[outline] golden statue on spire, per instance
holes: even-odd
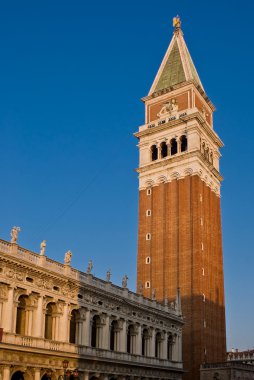
[[[179,16],[177,14],[177,16],[173,18],[173,27],[175,27],[175,29],[179,29],[181,26],[181,21]]]

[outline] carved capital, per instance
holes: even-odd
[[[6,301],[8,298],[8,285],[3,283],[0,283],[0,301]]]

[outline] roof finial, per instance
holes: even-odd
[[[173,18],[173,26],[175,29],[176,30],[180,29],[181,27],[181,21],[179,16],[177,14],[177,16]]]

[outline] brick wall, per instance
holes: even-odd
[[[152,289],[156,289],[156,299],[161,300],[167,298],[171,300],[175,299],[176,288],[180,286],[183,312],[186,321],[183,334],[183,358],[186,369],[191,371],[186,379],[199,379],[199,367],[202,362],[222,361],[226,359],[225,315],[221,225],[220,200],[198,176],[188,176],[183,179],[161,184],[153,187],[151,195],[147,195],[147,190],[140,191],[139,206],[139,226],[137,280],[137,287],[143,285],[144,296],[151,297]],[[150,281],[151,285],[150,289],[145,289],[144,285],[146,281]],[[151,259],[151,263],[146,265],[145,261],[148,255]],[[146,216],[146,209],[151,209],[151,216]],[[151,233],[151,240],[146,240],[146,233]]]

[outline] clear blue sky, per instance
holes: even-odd
[[[110,267],[113,281],[120,284],[123,274],[128,273],[130,288],[135,289],[137,238],[137,221],[138,181],[134,169],[138,164],[137,142],[132,135],[144,119],[143,104],[138,100],[147,94],[172,35],[172,17],[180,13],[186,40],[206,91],[216,106],[215,129],[226,144],[222,152],[221,169],[224,179],[222,193],[223,229],[228,347],[250,348],[254,346],[253,229],[253,141],[254,133],[253,110],[253,89],[254,85],[253,66],[254,4],[251,0],[233,1],[172,1],[168,0],[84,1],[0,1],[0,166],[1,170],[0,205],[1,214],[0,237],[9,240],[9,231],[14,224],[22,227],[19,244],[37,252],[42,239],[47,239],[47,255],[61,262],[67,249],[73,250],[73,266],[85,271],[90,258],[94,263],[94,274],[102,278]]]

